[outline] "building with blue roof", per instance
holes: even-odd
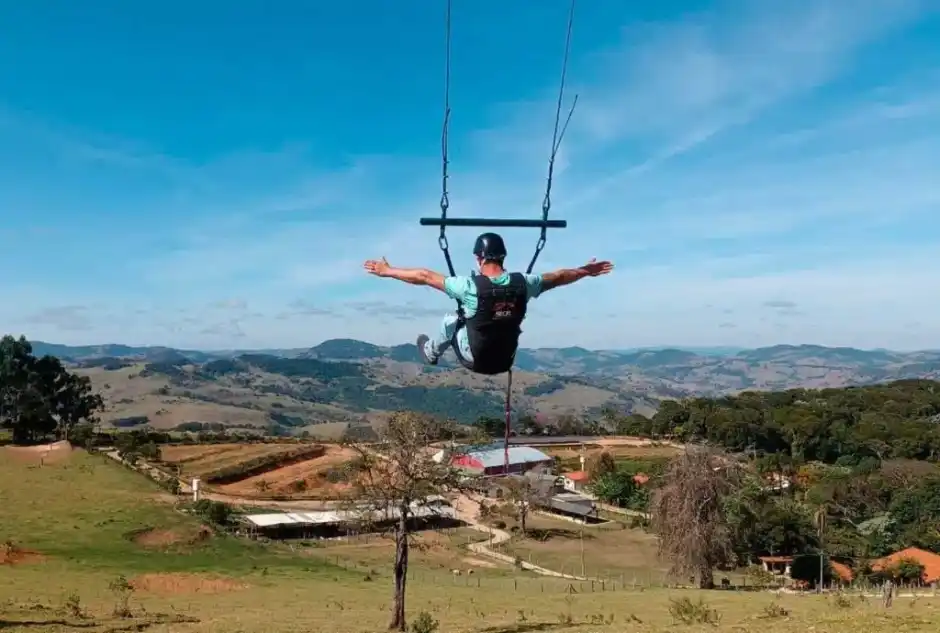
[[[475,447],[465,452],[460,452],[452,457],[451,464],[478,475],[490,476],[507,474],[505,466],[505,448],[503,444],[494,444],[489,446]],[[537,469],[551,470],[553,463],[553,458],[534,448],[527,446],[510,446],[508,455],[509,461],[509,468],[508,473],[522,473]]]

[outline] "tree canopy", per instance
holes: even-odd
[[[669,436],[681,441],[703,441],[734,451],[753,451],[759,454],[785,454],[800,461],[818,461],[854,465],[867,458],[878,460],[893,458],[932,460],[940,459],[940,382],[928,380],[902,380],[882,385],[833,389],[795,389],[779,392],[744,392],[734,396],[665,401],[651,418],[633,414],[624,416],[608,413],[608,421],[618,432],[657,437]]]
[[[33,354],[31,344],[23,337],[18,339],[8,335],[0,339],[0,425],[11,429],[14,443],[25,443],[37,441],[52,434],[68,440],[70,430],[81,421],[95,422],[96,413],[104,406],[100,395],[93,393],[89,378],[70,373],[56,357],[46,355],[38,358]]]
[[[912,546],[940,553],[940,383],[927,380],[905,380],[882,385],[818,390],[796,389],[783,392],[747,392],[735,396],[666,401],[653,417],[607,415],[622,433],[628,426],[633,433],[707,445],[728,452],[728,458],[748,466],[737,482],[722,491],[721,511],[714,507],[710,522],[723,528],[717,532],[728,548],[720,550],[722,559],[742,564],[760,555],[800,555],[813,557],[818,571],[820,551],[826,559],[844,560],[862,569],[865,561]],[[661,481],[651,508],[655,517],[682,517],[681,512],[663,501],[694,497],[693,492],[667,494],[677,489],[675,481],[688,482],[693,478],[679,478],[676,470],[682,459],[674,463]],[[684,571],[694,567],[688,561],[708,559],[711,547],[695,549],[686,542],[674,539],[676,547],[668,556]],[[683,528],[653,520],[660,533],[689,536]],[[687,528],[702,521],[689,515],[681,524]]]

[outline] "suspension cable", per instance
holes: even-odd
[[[445,34],[445,75],[444,98],[444,114],[441,139],[442,163],[441,197],[440,204],[442,222],[440,227],[439,246],[443,253],[447,264],[450,276],[455,276],[455,271],[449,251],[449,246],[446,234],[446,218],[449,205],[448,186],[448,167],[449,163],[448,150],[449,125],[451,110],[449,101],[451,64],[451,20],[452,0],[447,0]]]
[[[545,194],[542,205],[542,220],[546,222],[551,206],[551,191],[553,182],[554,166],[557,154],[577,104],[578,97],[576,94],[563,125],[559,131],[570,50],[576,0],[571,0],[567,29],[565,49],[562,67],[555,117],[551,151],[549,160]],[[542,226],[540,236],[535,252],[527,268],[527,274],[531,273],[538,258],[545,245],[547,237],[547,227]]]
[[[505,396],[505,408],[504,453],[504,474],[509,476],[509,454],[510,442],[511,426],[512,406],[511,402],[512,386],[512,369],[509,368],[507,378],[507,384]]]

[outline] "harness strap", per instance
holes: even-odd
[[[458,301],[457,317],[458,317],[455,329],[451,341],[452,347],[459,363],[466,369],[473,371],[473,362],[465,358],[462,353],[459,344],[458,335],[461,329],[466,327],[467,322],[462,304]]]

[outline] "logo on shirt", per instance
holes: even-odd
[[[512,301],[501,301],[494,304],[494,318],[498,319],[505,318],[511,318],[513,315],[513,311],[516,303]]]

